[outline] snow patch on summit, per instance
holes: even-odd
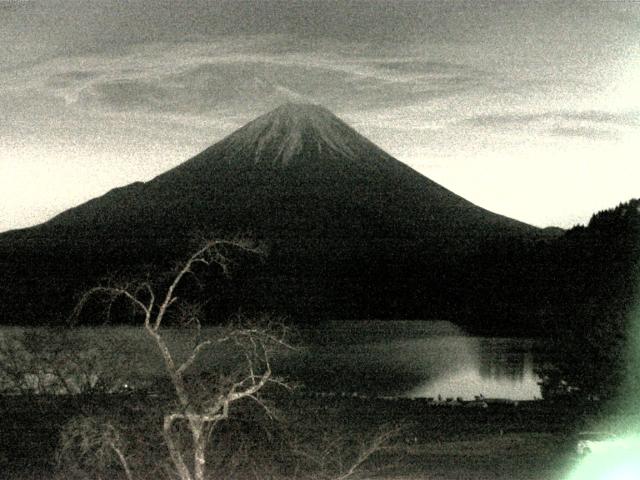
[[[274,164],[287,165],[297,156],[303,152],[309,153],[314,150],[320,154],[329,152],[352,159],[357,157],[358,145],[362,145],[363,138],[325,108],[314,105],[288,103],[258,118],[241,129],[229,139],[232,145],[254,145],[253,155],[255,162],[269,161]]]

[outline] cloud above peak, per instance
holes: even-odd
[[[128,110],[152,114],[186,114],[227,111],[233,109],[260,111],[290,100],[320,103],[337,110],[380,108],[384,106],[423,104],[437,98],[475,89],[490,80],[490,75],[472,66],[400,55],[370,57],[361,47],[359,52],[348,55],[324,45],[324,51],[273,53],[284,50],[283,36],[251,37],[229,42],[183,42],[171,45],[142,45],[117,55],[55,58],[38,65],[14,69],[12,82],[5,88],[59,98],[75,108],[95,109],[104,113]],[[250,44],[268,53],[251,52]],[[268,47],[273,41],[275,48]]]
[[[596,154],[618,162],[608,170],[597,170],[597,177],[609,179],[597,206],[589,189],[574,192],[575,201],[585,205],[579,214],[603,208],[638,190],[629,180],[638,148],[638,106],[631,102],[639,69],[636,61],[640,7],[616,2],[463,2],[451,1],[337,0],[332,2],[233,0],[176,2],[172,0],[40,0],[29,2],[0,2],[0,109],[8,120],[0,124],[0,191],[11,191],[23,179],[37,178],[38,172],[50,172],[36,190],[65,192],[64,186],[49,189],[47,181],[102,169],[103,185],[111,188],[133,179],[145,180],[180,162],[261,114],[287,101],[321,103],[398,158],[464,196],[494,210],[539,225],[551,220],[547,210],[575,211],[575,205],[564,204],[565,189],[579,170],[591,176]],[[19,210],[49,211],[42,206],[72,207],[75,201],[105,192],[80,175],[74,182],[87,190],[68,200],[34,196],[31,208],[24,196],[1,218],[34,218]],[[554,203],[540,206],[528,179],[546,164],[542,179],[558,178]]]

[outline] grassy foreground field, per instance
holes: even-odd
[[[288,436],[292,433],[307,440],[309,445],[326,435],[339,443],[336,452],[353,450],[364,438],[384,429],[400,429],[389,446],[371,457],[353,477],[388,479],[460,479],[561,480],[574,462],[574,432],[596,425],[599,413],[597,404],[526,402],[516,404],[492,404],[485,408],[437,406],[421,400],[369,398],[344,395],[319,395],[309,389],[301,388],[290,393],[279,390],[266,392],[267,397],[280,413],[277,421],[269,418],[254,403],[239,406],[213,443],[227,453],[249,448],[260,474],[246,477],[279,479],[277,472],[288,459]],[[173,401],[170,385],[160,379],[165,378],[160,356],[141,328],[132,327],[75,328],[64,335],[57,331],[36,330],[35,347],[56,351],[56,345],[64,347],[64,354],[91,355],[93,369],[116,383],[132,383],[136,388],[126,393],[67,395],[0,395],[0,469],[3,478],[23,480],[88,478],[81,472],[72,472],[56,465],[62,431],[77,416],[118,419],[134,439],[151,436],[152,448],[147,448],[147,463],[160,462],[167,454],[161,438],[157,438],[164,412]],[[166,339],[177,358],[184,358],[192,347],[192,331],[166,329]],[[194,379],[200,373],[228,367],[234,360],[230,352],[217,351],[215,355],[205,356],[194,367]],[[231,459],[235,467],[221,466],[224,478],[246,478],[229,467],[242,470],[244,460]],[[16,336],[26,339],[35,332],[4,328],[0,333],[5,338]],[[122,474],[117,464],[107,478],[120,478]],[[203,335],[215,337],[220,329],[212,328],[204,330]],[[295,382],[304,382],[304,378],[290,378]]]
[[[285,422],[312,435],[321,435],[320,431],[340,432],[339,438],[347,445],[355,444],[370,432],[389,426],[401,426],[401,433],[388,448],[374,455],[355,478],[404,479],[460,479],[561,480],[574,462],[574,432],[588,426],[598,416],[595,410],[577,409],[570,405],[549,404],[538,402],[516,406],[491,406],[486,409],[427,407],[423,402],[406,400],[368,400],[349,398],[321,398],[299,394],[292,394],[277,399]],[[55,468],[55,452],[63,425],[77,414],[97,414],[134,415],[141,404],[150,409],[161,408],[162,402],[156,398],[135,398],[130,395],[103,397],[35,398],[5,397],[0,400],[0,409],[3,413],[0,422],[0,469],[10,479],[70,478],[69,473]],[[240,413],[233,422],[253,424],[255,411],[244,414]],[[264,451],[265,462],[279,461]],[[120,472],[115,468],[111,478],[119,478]],[[269,450],[271,444],[267,442],[263,448]]]

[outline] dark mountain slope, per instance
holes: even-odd
[[[536,229],[517,221],[493,214],[470,203],[416,172],[387,154],[322,107],[288,104],[262,116],[185,163],[145,184],[138,183],[112,191],[104,196],[61,214],[46,224],[51,227],[80,228],[128,223],[169,230],[187,228],[195,224],[252,231],[271,236],[325,236],[348,237],[354,234],[366,234],[381,237],[419,238],[425,236],[468,239],[480,237],[533,233]]]
[[[134,272],[143,264],[165,265],[187,254],[194,231],[216,236],[246,233],[267,243],[271,253],[265,266],[250,266],[242,280],[246,295],[239,294],[239,304],[314,318],[438,316],[473,315],[473,306],[460,296],[474,287],[463,283],[467,271],[480,280],[484,274],[465,262],[495,243],[527,242],[545,235],[538,229],[477,207],[394,159],[322,107],[288,104],[256,119],[192,159],[146,183],[134,183],[62,213],[43,225],[0,235],[0,256],[4,265],[3,282],[9,286],[2,295],[4,321],[23,323],[20,312],[29,303],[34,316],[48,319],[66,310],[70,301],[59,298],[95,282],[110,272]]]

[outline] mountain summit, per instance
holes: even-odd
[[[267,263],[242,285],[251,299],[239,293],[239,307],[248,303],[277,312],[320,318],[442,316],[436,304],[447,300],[447,291],[473,268],[464,262],[493,242],[537,237],[539,229],[482,209],[432,181],[390,156],[323,107],[312,105],[286,104],[256,119],[189,160],[146,183],[134,183],[62,213],[43,225],[0,235],[0,284],[12,286],[0,294],[0,313],[6,318],[27,318],[24,306],[32,306],[34,318],[43,319],[43,313],[68,310],[75,292],[114,272],[135,272],[147,263],[161,267],[185,256],[192,247],[188,240],[197,232],[221,237],[246,233],[268,245],[270,253]],[[471,273],[481,279],[481,271]]]
[[[324,165],[324,168],[334,168],[377,169],[385,162],[389,168],[394,163],[398,167],[407,168],[400,163],[325,108],[320,105],[287,103],[255,119],[181,166],[177,170],[203,167],[202,162],[225,163],[231,168],[244,168],[259,167],[280,168]]]
[[[296,161],[321,157],[328,154],[337,155],[350,159],[356,158],[364,143],[368,150],[374,146],[325,108],[317,105],[288,103],[283,105],[251,122],[227,138],[224,143],[230,154],[249,153],[249,155],[240,155],[241,158],[253,158],[255,163],[266,163],[274,166],[279,165],[286,166]]]
[[[192,230],[195,226],[225,232],[250,231],[262,237],[292,237],[297,238],[329,236],[375,238],[430,238],[434,241],[472,242],[488,236],[506,236],[536,231],[534,227],[487,211],[474,205],[418,173],[385,152],[322,106],[289,103],[257,118],[191,159],[146,183],[137,183],[114,191],[55,217],[48,224],[80,225],[113,230],[117,225],[130,224],[140,233],[154,226],[153,235],[161,235],[177,228],[183,232]]]

